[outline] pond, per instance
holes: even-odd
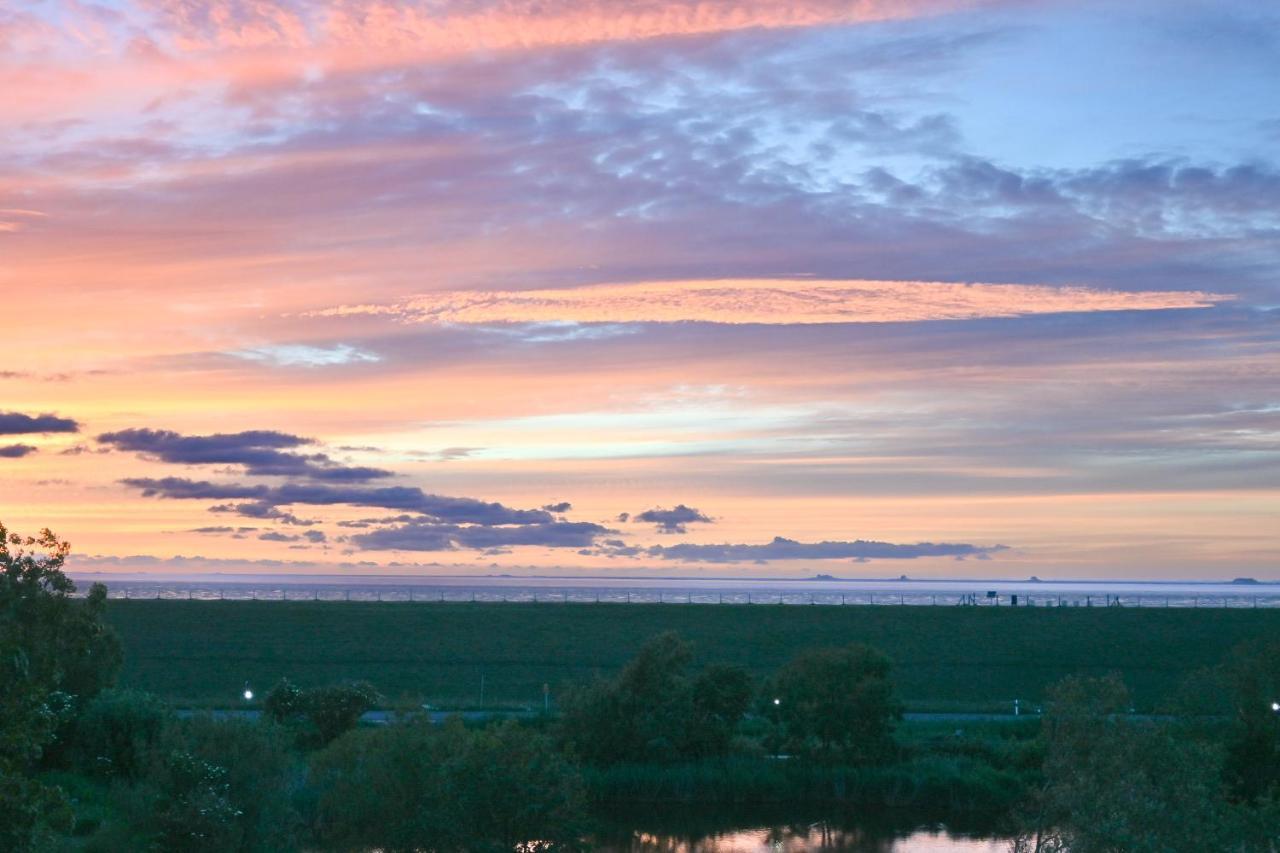
[[[737,853],[805,853],[809,851],[852,851],[856,853],[1007,853],[1011,846],[1009,840],[967,837],[950,833],[942,829],[924,829],[888,836],[875,832],[836,828],[826,824],[807,826],[768,827],[737,830],[696,838],[638,832],[626,840],[611,839],[594,848],[609,853]]]
[[[856,853],[1008,853],[1012,844],[999,830],[998,822],[978,819],[964,826],[923,823],[901,814],[865,814],[831,817],[820,814],[793,813],[768,807],[699,810],[688,807],[631,807],[597,815],[599,829],[592,840],[594,849],[611,853],[798,853],[805,851],[852,851]]]

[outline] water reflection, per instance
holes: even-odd
[[[849,851],[853,853],[1007,853],[1011,847],[1008,841],[990,838],[973,838],[951,834],[943,830],[918,830],[904,834],[890,834],[862,829],[840,828],[824,822],[812,824],[736,830],[698,838],[635,832],[629,839],[612,841],[593,848],[611,853],[808,853],[812,851]]]

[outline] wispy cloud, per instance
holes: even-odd
[[[696,322],[740,324],[811,324],[907,322],[1027,316],[1041,314],[1205,308],[1234,298],[1228,295],[1193,291],[1120,291],[1078,286],[893,281],[769,280],[738,279],[601,285],[561,289],[432,293],[389,305],[347,305],[313,312],[313,316],[388,315],[407,322],[479,324],[526,323],[651,323]]]
[[[262,363],[282,367],[302,367],[311,368],[361,363],[376,363],[382,359],[376,354],[343,343],[327,347],[293,344],[277,344],[231,351],[230,355],[249,361]]]

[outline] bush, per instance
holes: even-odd
[[[558,753],[549,738],[511,721],[474,731],[453,720],[442,729],[423,723],[402,724],[379,730],[351,732],[314,757],[311,778],[317,792],[315,827],[319,840],[338,849],[359,850],[378,848],[390,851],[549,851],[575,848],[582,829],[583,800],[578,772]]]
[[[324,746],[355,727],[364,713],[376,706],[379,698],[376,689],[365,681],[301,690],[285,679],[271,689],[264,700],[264,712],[273,721],[293,727],[297,733],[300,744],[310,747]]]
[[[161,733],[169,714],[165,704],[155,695],[131,690],[109,690],[98,695],[88,705],[75,726],[74,742],[79,764],[88,772],[110,778],[135,779],[143,772],[151,749]]]
[[[294,803],[302,783],[301,769],[290,751],[286,734],[270,723],[203,716],[177,721],[166,729],[157,747],[157,755],[143,784],[152,792],[152,808],[143,819],[164,850],[214,850],[247,853],[288,850],[296,848],[296,834],[300,823]]]
[[[240,818],[244,815],[232,802],[227,768],[181,751],[171,753],[165,760],[161,777],[163,781],[162,793],[155,814],[158,846],[163,850],[187,853],[213,853],[240,849],[244,833]]]

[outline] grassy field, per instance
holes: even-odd
[[[755,606],[709,605],[116,601],[110,602],[108,616],[125,640],[124,685],[158,693],[183,706],[233,706],[246,680],[261,692],[283,676],[305,686],[351,679],[369,679],[393,704],[425,701],[439,705],[475,705],[483,675],[486,704],[542,704],[542,684],[550,684],[553,699],[565,685],[617,669],[652,635],[673,629],[694,642],[699,660],[735,663],[763,676],[804,648],[860,641],[879,647],[893,658],[900,695],[915,710],[961,710],[1006,707],[1015,698],[1036,703],[1047,686],[1068,673],[1122,673],[1142,710],[1153,707],[1195,669],[1219,663],[1241,640],[1280,635],[1280,610]]]

